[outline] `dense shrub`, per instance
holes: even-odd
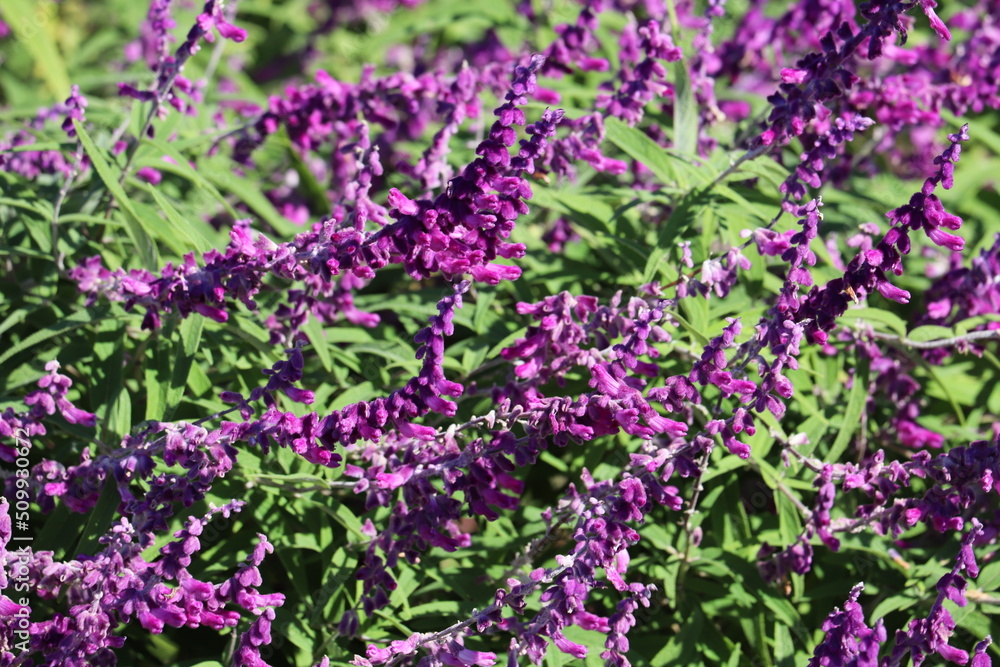
[[[994,175],[1000,172],[1000,2],[958,0],[936,13],[934,0],[648,1],[264,0],[139,3],[0,0],[0,296],[0,480],[0,665],[561,665],[821,665],[990,664],[997,594],[1000,460],[1000,231]]]

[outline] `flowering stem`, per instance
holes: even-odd
[[[132,167],[143,137],[146,137],[160,109],[170,96],[175,82],[187,62],[197,50],[197,41],[204,37],[211,37],[206,29],[199,22],[192,28],[187,37],[175,53],[173,62],[168,63],[162,59],[157,69],[157,76],[159,80],[151,106],[135,143],[127,153],[126,162],[119,179],[119,185],[123,184]],[[225,9],[224,0],[208,0],[203,10],[207,10],[202,16],[215,12],[221,13]],[[105,219],[109,218],[114,208],[114,197],[108,192],[109,199],[105,214]],[[218,43],[213,53],[213,61],[218,50]],[[164,76],[163,67],[168,67],[168,73]],[[210,68],[216,65],[212,62]]]
[[[65,255],[58,250],[59,232],[59,218],[63,204],[73,184],[80,172],[79,166],[82,159],[82,147],[78,140],[75,156],[75,163],[62,186],[53,207],[53,212],[51,224],[51,233],[52,251],[58,272],[62,273],[64,269],[64,265]]]
[[[684,522],[685,544],[683,555],[679,564],[677,579],[677,599],[683,598],[683,584],[685,580],[687,571],[690,565],[691,552],[695,542],[694,535],[694,528],[692,524],[693,517],[697,510],[697,506],[704,488],[702,477],[708,465],[712,449],[706,448],[698,462],[698,470],[691,499],[684,513]]]
[[[708,184],[704,189],[705,192],[709,192],[727,178],[738,171],[741,166],[746,162],[751,161],[770,152],[772,146],[761,144],[752,148],[746,152]]]
[[[904,336],[880,332],[872,332],[871,335],[875,338],[898,343],[904,346],[919,349],[933,349],[943,347],[948,347],[979,340],[993,340],[1000,339],[1000,328],[981,331],[974,331],[958,336],[927,341],[916,341]]]

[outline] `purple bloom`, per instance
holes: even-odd
[[[857,601],[864,587],[862,583],[853,588],[843,609],[835,609],[823,623],[824,638],[816,648],[809,663],[809,667],[846,667],[851,664],[860,667],[878,667],[878,651],[880,644],[886,640],[886,632],[880,619],[873,628],[869,628],[865,622],[862,607]]]
[[[127,47],[127,56],[131,61],[142,57],[151,70],[156,71],[169,56],[170,43],[176,41],[169,31],[177,26],[171,15],[171,0],[152,0],[145,20],[140,27],[140,39]]]
[[[143,167],[137,170],[136,175],[139,179],[154,186],[159,184],[162,180],[162,173],[155,169],[147,166],[148,167]]]
[[[22,129],[5,137],[0,137],[0,170],[24,176],[29,180],[33,180],[44,174],[60,174],[66,177],[85,166],[88,162],[80,153],[68,160],[58,150],[30,151],[26,150],[14,152],[9,149],[35,144],[37,139],[34,133]],[[40,108],[36,116],[27,123],[30,128],[41,131],[49,121],[59,122],[62,130],[71,138],[77,138],[72,119],[84,123],[88,100],[81,94],[78,86],[73,85],[69,96],[65,101],[50,108]]]
[[[969,660],[969,654],[965,651],[949,645],[949,640],[955,631],[955,622],[948,610],[942,605],[944,599],[949,599],[961,606],[965,606],[966,601],[963,593],[966,585],[965,578],[958,573],[964,570],[971,576],[978,574],[978,569],[968,549],[972,543],[982,532],[982,525],[977,519],[972,519],[973,526],[963,541],[963,548],[952,570],[941,578],[937,584],[938,596],[926,618],[912,620],[906,631],[897,631],[894,648],[884,664],[893,667],[899,666],[908,654],[916,665],[921,664],[927,655],[936,653],[946,660],[960,664],[966,664]]]
[[[674,45],[669,34],[662,31],[659,23],[652,19],[639,25],[631,21],[622,32],[622,54],[623,66],[619,73],[620,85],[613,95],[599,94],[597,102],[598,107],[607,109],[609,114],[622,120],[629,125],[634,125],[642,119],[646,104],[661,97],[674,88],[667,81],[667,73],[662,61],[670,62],[679,61],[682,57],[681,49]],[[639,54],[646,56],[639,62]]]
[[[876,290],[888,299],[906,303],[910,294],[891,284],[886,277],[887,273],[902,274],[901,258],[910,251],[909,231],[923,229],[930,239],[940,245],[961,247],[961,239],[940,231],[941,225],[956,230],[961,224],[960,218],[945,212],[933,191],[939,183],[949,188],[955,163],[959,159],[961,142],[968,140],[967,125],[959,133],[949,135],[950,145],[935,161],[938,167],[935,173],[926,179],[922,190],[911,198],[910,203],[887,214],[894,225],[874,248],[860,253],[850,262],[843,278],[835,279],[822,288],[814,287],[803,301],[799,316],[811,320],[807,330],[809,337],[819,342],[826,342],[825,330],[832,328],[835,319],[846,311],[851,298],[864,298]]]
[[[46,363],[45,369],[49,372],[38,380],[37,389],[28,393],[24,399],[24,404],[30,408],[23,412],[15,412],[10,406],[0,413],[0,437],[15,439],[19,447],[30,448],[29,437],[47,434],[43,421],[58,412],[67,422],[91,428],[96,425],[96,415],[79,408],[67,398],[73,383],[69,377],[58,372],[60,365],[54,360]],[[0,459],[11,462],[16,458],[14,450],[8,445],[0,444]]]

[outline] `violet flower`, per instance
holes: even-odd
[[[999,234],[993,245],[982,250],[978,256],[973,258],[968,267],[962,266],[956,253],[952,255],[952,269],[935,280],[925,294],[925,312],[917,324],[933,324],[941,326],[952,326],[966,319],[996,313],[1000,297],[1000,239]],[[942,363],[951,353],[951,348],[937,348],[923,352],[925,357],[934,363]],[[962,341],[953,349],[960,353],[971,352],[980,356],[984,348],[980,343]],[[972,331],[988,331],[1000,328],[1000,322],[990,321],[975,327]]]
[[[73,383],[69,377],[58,372],[60,366],[57,360],[46,362],[45,369],[49,372],[37,381],[37,389],[25,395],[24,403],[31,408],[23,412],[16,412],[9,406],[0,415],[0,438],[19,437],[28,438],[46,434],[46,429],[42,421],[58,412],[67,422],[93,428],[96,424],[96,416],[75,406],[67,397]],[[8,445],[0,443],[0,459],[10,462],[15,460],[14,450]]]
[[[583,0],[581,10],[574,25],[562,24],[553,27],[558,37],[544,52],[546,61],[541,73],[546,75],[560,77],[565,74],[570,74],[578,69],[582,71],[606,71],[609,67],[608,61],[603,58],[594,57],[590,54],[600,45],[594,34],[598,26],[597,14],[603,7],[602,0]]]
[[[518,217],[529,210],[524,201],[532,194],[524,174],[534,171],[534,161],[541,156],[563,113],[547,111],[525,130],[531,139],[522,139],[518,154],[512,157],[507,149],[517,140],[514,126],[525,122],[521,106],[535,87],[534,73],[543,61],[535,56],[526,67],[518,66],[505,103],[494,112],[499,119],[476,151],[480,156],[451,181],[446,191],[433,200],[411,200],[396,189],[389,192],[390,215],[397,220],[373,233],[338,228],[331,220],[301,235],[292,242],[279,245],[262,236],[252,239],[245,225],[237,225],[230,234],[231,242],[224,254],[214,250],[206,254],[204,266],[199,266],[193,255],[188,255],[181,266],[166,265],[159,277],[145,271],[109,271],[101,266],[99,258],[90,258],[69,272],[92,301],[99,294],[111,299],[125,301],[127,309],[140,304],[148,310],[142,327],[150,329],[160,326],[160,311],[177,309],[183,317],[194,311],[221,322],[228,318],[223,306],[228,292],[253,309],[253,298],[269,273],[297,281],[316,274],[328,282],[335,275],[348,271],[360,278],[370,279],[376,270],[390,263],[402,263],[412,277],[422,279],[440,271],[448,279],[468,272],[476,280],[492,284],[518,277],[519,268],[492,263],[497,257],[516,258],[524,253],[524,245],[506,242]]]
[[[176,27],[176,23],[171,16],[171,0],[151,0],[146,18],[140,26],[140,38],[126,47],[126,56],[130,61],[143,58],[150,70],[157,71],[170,54],[170,44],[177,40],[169,32]]]
[[[20,130],[0,139],[0,170],[20,175],[32,181],[44,174],[57,174],[67,177],[77,169],[87,165],[88,161],[84,156],[76,155],[67,160],[60,150],[31,151],[26,150],[14,152],[11,149],[36,143],[37,139],[34,133],[24,130]],[[73,118],[83,123],[88,102],[86,97],[81,94],[78,86],[73,85],[69,96],[65,101],[50,108],[41,108],[33,119],[28,120],[28,127],[39,131],[44,128],[48,122],[59,122],[62,129],[70,138],[76,138],[76,132],[72,122]]]
[[[912,620],[906,631],[900,630],[896,632],[895,643],[889,656],[883,663],[884,667],[898,667],[908,655],[915,666],[919,667],[928,656],[935,653],[947,661],[965,665],[969,660],[969,653],[948,644],[956,625],[950,613],[943,605],[944,599],[949,599],[960,607],[966,606],[967,602],[964,593],[967,583],[965,578],[959,573],[965,570],[971,578],[978,576],[979,569],[972,551],[972,544],[982,532],[982,524],[973,517],[972,527],[963,540],[959,555],[951,571],[943,576],[937,583],[938,595],[926,618]]]
[[[181,75],[188,60],[200,50],[200,41],[204,39],[209,42],[214,42],[216,30],[224,39],[240,42],[246,40],[246,31],[229,23],[223,14],[224,0],[206,0],[201,12],[182,43],[171,56],[161,56],[167,48],[166,32],[170,27],[168,0],[153,0],[148,19],[156,34],[158,56],[154,66],[157,76],[156,84],[149,90],[141,91],[125,83],[119,83],[119,94],[144,102],[149,101],[155,102],[154,112],[162,117],[167,112],[164,103],[168,103],[182,113],[193,113],[193,107],[176,93],[183,92],[190,98],[196,99],[199,95],[193,83]],[[152,118],[152,111],[144,129],[152,133],[152,128],[149,122]]]
[[[959,159],[961,142],[968,140],[967,125],[959,133],[949,135],[950,145],[935,161],[939,168],[926,180],[920,193],[914,194],[909,203],[886,214],[894,225],[874,248],[859,254],[851,261],[843,278],[835,279],[822,288],[814,287],[802,303],[799,316],[810,321],[806,332],[811,339],[821,343],[826,341],[826,331],[832,328],[835,318],[843,314],[852,299],[862,299],[876,290],[886,298],[905,304],[909,298],[909,293],[891,284],[886,277],[887,272],[899,275],[903,272],[901,257],[910,251],[909,231],[921,229],[936,243],[953,249],[962,247],[962,240],[941,230],[942,225],[955,230],[961,225],[961,219],[944,211],[940,201],[933,193],[938,183],[947,189],[951,187],[954,164]]]
[[[242,565],[234,577],[218,585],[194,579],[186,569],[190,554],[198,549],[198,533],[213,514],[236,512],[243,503],[232,503],[221,508],[213,508],[204,520],[190,519],[185,529],[176,534],[181,542],[161,548],[166,560],[149,563],[142,558],[143,546],[136,539],[136,532],[127,519],[122,519],[100,540],[104,547],[98,554],[64,562],[53,561],[51,552],[31,552],[27,564],[27,580],[40,598],[54,601],[65,595],[70,613],[57,612],[51,619],[30,623],[31,646],[28,656],[73,667],[96,664],[115,664],[114,650],[123,647],[125,638],[114,633],[120,625],[135,619],[145,629],[155,634],[162,632],[165,627],[206,627],[217,630],[236,626],[241,616],[236,607],[257,616],[239,642],[237,664],[263,666],[258,649],[269,641],[267,622],[273,617],[273,607],[284,603],[282,594],[260,594],[261,578],[258,569],[264,554],[272,549],[262,536],[246,564]],[[167,584],[176,581],[175,588]]]
[[[606,108],[608,113],[633,126],[642,119],[646,104],[663,96],[674,87],[667,82],[666,69],[661,61],[672,62],[681,60],[683,54],[680,48],[675,46],[669,34],[662,31],[659,23],[653,19],[640,24],[631,23],[625,27],[621,37],[623,66],[619,73],[621,83],[614,95],[599,95],[597,101],[598,108]],[[640,62],[639,55],[645,56]]]
[[[852,664],[861,667],[879,667],[878,655],[880,644],[886,640],[886,632],[881,619],[871,628],[866,624],[862,607],[857,601],[864,588],[863,583],[853,587],[843,610],[835,609],[827,618],[821,627],[825,634],[823,639],[815,649],[812,657],[809,662],[809,667],[847,667]]]
[[[0,622],[0,660],[10,661],[15,656],[7,650],[15,644],[14,630],[17,624],[16,618],[24,615],[25,608],[3,593],[4,590],[10,588],[10,580],[7,573],[6,561],[17,559],[10,556],[7,547],[12,537],[12,523],[10,515],[10,505],[5,497],[0,497]]]

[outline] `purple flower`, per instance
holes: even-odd
[[[9,149],[30,145],[37,142],[36,134],[24,129],[0,138],[0,170],[15,174],[19,174],[32,181],[44,174],[59,174],[66,177],[85,167],[89,162],[79,151],[69,160],[58,150],[33,151],[25,150],[14,152]],[[81,94],[78,86],[73,85],[69,96],[65,101],[50,108],[41,108],[35,117],[27,122],[31,129],[42,130],[49,121],[59,122],[63,131],[71,138],[76,138],[76,131],[72,119],[83,123],[85,119],[85,110],[88,105],[86,97]]]
[[[861,252],[850,262],[843,278],[835,279],[822,288],[814,287],[802,302],[798,316],[811,321],[806,331],[813,340],[826,342],[825,330],[831,329],[836,318],[845,312],[851,299],[860,299],[878,290],[885,298],[904,303],[908,302],[909,293],[891,284],[886,277],[887,273],[899,275],[903,272],[902,256],[908,254],[910,249],[909,231],[922,228],[933,242],[951,247],[961,247],[961,239],[940,231],[941,225],[956,230],[961,224],[960,218],[946,213],[933,192],[938,184],[949,187],[955,162],[959,159],[961,142],[968,140],[967,125],[960,132],[948,136],[951,143],[935,161],[938,166],[936,172],[925,180],[922,190],[911,198],[910,203],[887,214],[894,225],[874,248]]]
[[[667,82],[667,73],[662,61],[670,62],[679,61],[682,57],[681,49],[674,45],[669,34],[662,31],[659,23],[652,19],[637,25],[633,20],[625,28],[622,34],[622,55],[623,65],[619,73],[620,85],[613,95],[599,94],[597,101],[598,107],[607,109],[609,114],[622,120],[632,127],[642,119],[646,104],[672,92],[672,85]],[[637,60],[640,54],[645,56],[643,60]]]
[[[863,609],[857,601],[864,587],[863,583],[853,587],[843,610],[836,609],[827,617],[822,626],[824,638],[816,648],[809,663],[809,667],[846,667],[850,665],[869,667],[878,667],[878,650],[881,643],[885,641],[887,635],[880,619],[872,629],[865,623]]]
[[[990,657],[986,652],[992,641],[991,636],[987,636],[984,640],[978,643],[975,648],[975,652],[969,667],[991,667],[992,661]]]
[[[148,167],[143,167],[137,170],[136,175],[139,179],[154,186],[159,184],[162,180],[162,173],[154,168],[146,166]]]
[[[13,644],[12,640],[14,623],[11,619],[21,614],[25,608],[15,602],[10,598],[3,594],[3,590],[9,587],[10,583],[3,561],[7,553],[7,548],[12,536],[12,522],[10,516],[10,505],[6,498],[0,497],[0,619],[3,619],[2,630],[0,630],[0,640],[3,646],[9,646]]]

